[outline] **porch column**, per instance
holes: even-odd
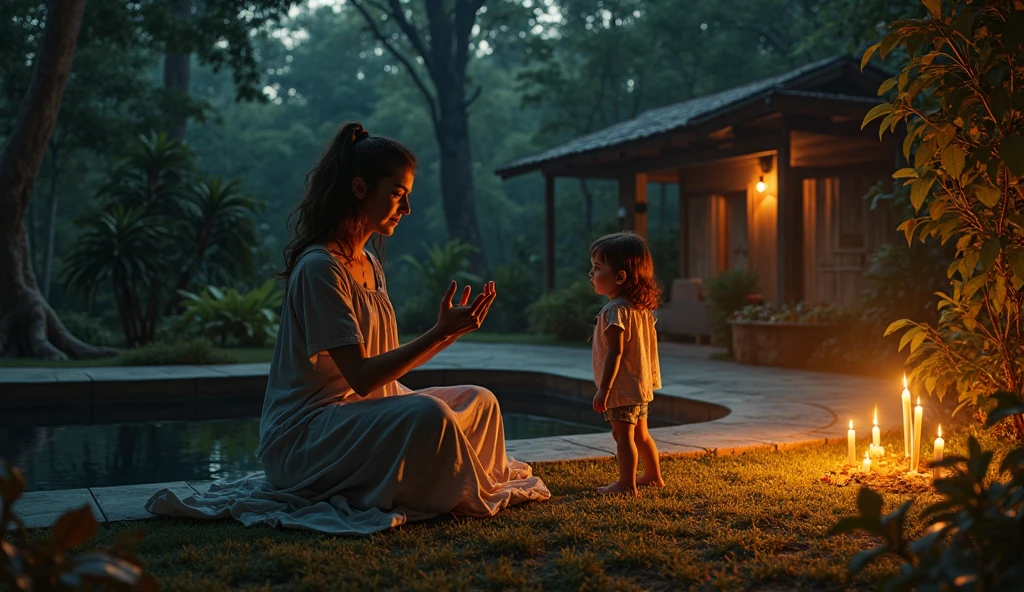
[[[679,240],[679,277],[684,279],[689,278],[689,229],[688,225],[689,219],[689,204],[684,186],[684,170],[679,168],[677,185],[678,195],[679,223],[678,242]]]
[[[802,299],[803,272],[802,268],[803,224],[803,204],[802,187],[791,168],[791,134],[788,126],[784,121],[776,159],[777,173],[777,297],[778,303],[793,302]]]
[[[555,285],[555,178],[552,174],[545,173],[545,254],[544,258],[545,266],[545,288],[546,292],[554,291]]]
[[[630,230],[642,237],[647,238],[647,175],[643,173],[630,174],[619,178],[619,202],[620,214],[624,214],[624,217],[620,217],[620,224],[623,230]]]

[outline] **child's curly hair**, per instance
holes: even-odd
[[[660,283],[655,275],[653,259],[646,241],[641,237],[631,232],[621,232],[603,236],[595,241],[590,247],[590,256],[601,261],[616,271],[625,271],[626,280],[623,286],[623,294],[633,307],[643,310],[655,310],[659,307],[662,291]]]

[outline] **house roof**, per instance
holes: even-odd
[[[576,138],[536,154],[506,164],[495,171],[499,175],[506,177],[534,170],[544,163],[561,158],[607,148],[685,128],[770,96],[779,94],[807,99],[823,99],[877,103],[878,98],[810,91],[801,87],[810,79],[818,77],[822,74],[850,66],[859,67],[858,62],[846,54],[814,62],[784,73],[705,96],[649,110],[633,118]]]

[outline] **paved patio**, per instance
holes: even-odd
[[[830,438],[846,438],[847,420],[854,420],[861,443],[869,436],[873,406],[878,404],[881,429],[902,428],[899,376],[888,380],[750,366],[708,360],[713,348],[663,342],[660,347],[664,388],[658,394],[692,403],[720,405],[729,409],[729,415],[713,421],[657,428],[650,430],[662,453],[735,452],[757,446],[787,446]],[[144,391],[159,392],[162,384],[180,377],[194,378],[195,397],[201,404],[204,385],[256,384],[265,380],[268,364],[248,364],[231,366],[191,367],[25,368],[0,370],[0,405],[13,401],[16,389],[31,391],[34,404],[45,404],[46,394],[75,384],[80,388],[90,383],[103,392],[92,392],[87,413],[116,412],[119,406],[146,406]],[[426,364],[423,370],[526,371],[544,373],[563,378],[592,380],[590,349],[479,343],[457,343]],[[142,506],[154,491],[167,486],[184,493],[205,490],[207,482],[178,482],[27,493],[16,507],[28,526],[49,526],[64,509],[89,504],[100,521],[109,521],[148,518]],[[510,455],[529,462],[554,461],[613,456],[615,445],[608,433],[509,441],[507,448]]]

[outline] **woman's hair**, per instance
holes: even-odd
[[[590,256],[608,265],[616,272],[625,271],[626,279],[622,287],[624,295],[631,305],[641,310],[654,310],[659,307],[662,288],[654,272],[653,259],[647,244],[643,238],[631,232],[622,232],[603,236],[595,241],[590,247]]]
[[[363,202],[355,197],[351,189],[353,178],[362,177],[369,191],[374,191],[382,178],[393,176],[404,168],[415,169],[417,162],[415,155],[399,141],[381,136],[371,136],[357,121],[343,124],[318,161],[305,177],[305,192],[299,205],[289,216],[289,225],[294,228],[293,237],[284,250],[285,269],[277,274],[281,278],[289,277],[305,249],[315,243],[332,240],[339,234],[356,234],[364,222],[361,216]],[[375,235],[373,242],[374,249],[382,258],[385,238]],[[342,254],[347,258],[352,258],[348,245],[341,243]]]

